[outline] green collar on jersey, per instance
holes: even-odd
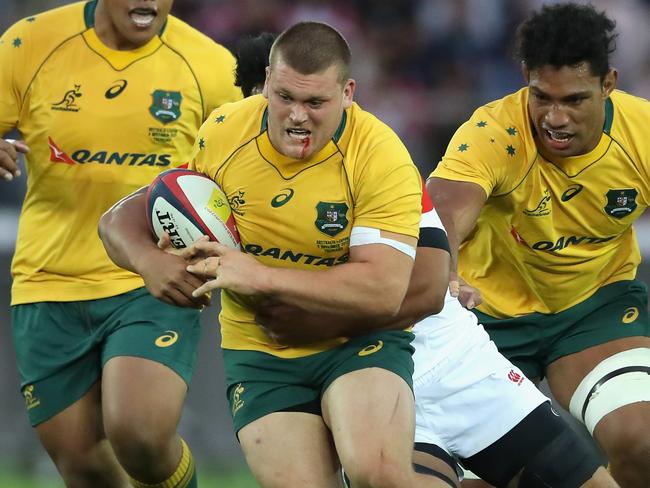
[[[605,120],[603,128],[603,132],[609,135],[612,127],[614,115],[614,107],[610,97],[605,100]]]
[[[340,124],[332,138],[332,139],[337,144],[345,129],[347,120],[347,112],[344,110]],[[261,124],[260,133],[265,132],[268,128],[268,106],[264,111]]]
[[[90,29],[90,28],[94,27],[95,15],[98,0],[92,0],[87,2],[84,8],[84,18],[86,27]],[[161,29],[159,35],[163,34],[167,25],[167,19]]]

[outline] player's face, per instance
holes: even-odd
[[[355,85],[355,81],[350,79],[342,84],[339,80],[339,66],[332,66],[318,73],[307,75],[297,72],[284,62],[280,55],[272,68],[267,68],[267,77],[263,93],[268,99],[268,130],[271,143],[278,152],[293,159],[307,159],[322,149],[331,140],[339,126],[344,110],[351,107]]]
[[[605,101],[615,87],[616,81],[616,71],[612,69],[606,76],[604,81],[592,74],[587,63],[582,63],[576,66],[557,68],[548,65],[534,70],[523,70],[529,85],[528,105],[531,119],[537,134],[536,139],[539,151],[548,157],[568,157],[587,153],[596,147],[601,137],[605,118]]]
[[[166,20],[174,0],[100,0],[97,7],[95,17],[95,26],[97,33],[101,40],[114,49],[125,50],[135,49],[144,45],[160,32]]]

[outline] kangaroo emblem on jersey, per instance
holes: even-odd
[[[175,121],[180,117],[181,113],[180,107],[182,100],[181,92],[175,91],[155,90],[152,94],[152,105],[148,108],[152,116],[164,124]]]
[[[321,202],[316,205],[317,215],[315,222],[316,227],[322,232],[332,237],[333,237],[345,229],[349,222],[346,216],[346,212],[350,209],[346,203]]]
[[[57,102],[52,104],[51,109],[53,110],[66,111],[77,112],[81,109],[76,105],[76,99],[82,96],[81,90],[80,92],[81,85],[75,84],[73,89],[67,91],[61,100]]]
[[[637,207],[636,198],[638,194],[638,190],[629,188],[627,189],[611,189],[606,193],[607,203],[604,209],[607,214],[615,218],[622,218],[632,213]]]
[[[550,201],[551,199],[549,190],[545,188],[543,196],[535,208],[531,210],[529,209],[524,209],[523,213],[528,216],[534,217],[547,215],[551,212],[550,205]]]

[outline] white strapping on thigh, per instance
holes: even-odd
[[[352,230],[350,238],[350,246],[354,246],[370,244],[383,244],[392,247],[414,259],[416,252],[415,248],[407,244],[394,239],[382,237],[379,229],[369,227],[355,226]]]
[[[592,435],[595,428],[599,421],[608,414],[621,407],[637,402],[650,401],[650,348],[637,348],[618,353],[600,362],[579,384],[570,401],[570,411],[573,416],[583,422]]]

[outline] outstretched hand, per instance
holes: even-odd
[[[18,157],[19,153],[25,153],[29,152],[29,147],[22,141],[18,141],[10,139],[0,139],[0,177],[6,181],[11,181],[21,175],[21,172],[18,166]]]
[[[263,293],[264,286],[268,280],[268,268],[249,255],[240,251],[216,242],[198,241],[193,246],[191,253],[186,258],[194,259],[201,258],[187,266],[186,270],[202,280],[209,280],[192,292],[196,298],[214,289],[228,289],[241,295],[257,295]]]
[[[462,278],[460,278],[456,272],[450,272],[450,277],[449,288],[451,296],[458,298],[459,302],[467,309],[471,309],[481,304],[482,302],[482,296],[479,290],[466,283]]]

